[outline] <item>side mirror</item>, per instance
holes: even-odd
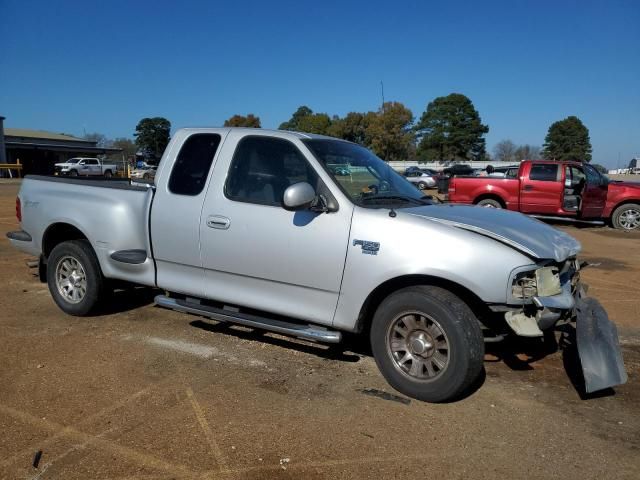
[[[285,190],[283,200],[284,208],[288,210],[301,210],[309,208],[313,203],[316,197],[316,193],[313,187],[308,182],[300,182],[290,186]]]

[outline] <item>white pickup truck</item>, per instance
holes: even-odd
[[[94,158],[75,157],[70,159],[65,162],[55,164],[55,171],[58,175],[81,176],[103,176],[110,179],[115,173],[117,168],[115,164],[104,164],[100,159]]]
[[[40,272],[59,308],[72,315],[86,315],[107,297],[110,278],[157,287],[168,293],[155,297],[158,306],[316,341],[338,343],[344,331],[367,335],[375,360],[388,383],[405,394],[429,402],[447,401],[463,395],[483,372],[484,341],[497,341],[509,335],[541,337],[557,325],[577,321],[577,340],[588,392],[626,382],[615,326],[594,298],[587,298],[580,282],[579,243],[566,233],[516,212],[470,206],[437,205],[367,149],[352,143],[317,135],[256,129],[179,129],[168,145],[158,169],[155,186],[116,181],[26,176],[15,204],[22,230],[7,234],[14,246],[40,258]],[[347,176],[334,165],[348,165]]]

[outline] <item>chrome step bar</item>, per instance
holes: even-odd
[[[223,322],[229,322],[253,328],[262,329],[307,340],[328,343],[340,343],[342,335],[339,331],[325,329],[321,327],[300,324],[223,309],[172,298],[162,295],[157,295],[154,300],[158,306],[182,312],[199,315]]]

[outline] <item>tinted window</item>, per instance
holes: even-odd
[[[281,206],[284,192],[290,185],[301,182],[307,182],[317,189],[318,177],[299,150],[289,141],[282,139],[269,137],[247,136],[241,140],[236,148],[225,187],[225,193],[227,197],[233,200],[273,206]]]
[[[215,154],[221,140],[220,136],[216,134],[192,134],[184,143],[175,161],[169,181],[169,190],[175,194],[195,196],[202,192]]]
[[[593,167],[589,165],[584,165],[586,173],[587,181],[589,184],[594,185],[599,185],[604,183],[602,177],[598,171]]]
[[[98,164],[97,160],[93,160],[89,159],[90,160],[86,160],[86,164],[91,165],[96,165]]]
[[[545,181],[558,181],[558,164],[533,164],[529,176],[530,180]]]

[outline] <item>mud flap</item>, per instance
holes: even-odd
[[[606,312],[597,300],[580,295],[576,304],[577,317],[576,322],[576,343],[585,382],[585,390],[589,393],[626,383],[627,379],[627,374],[624,367],[616,326],[609,318]]]

